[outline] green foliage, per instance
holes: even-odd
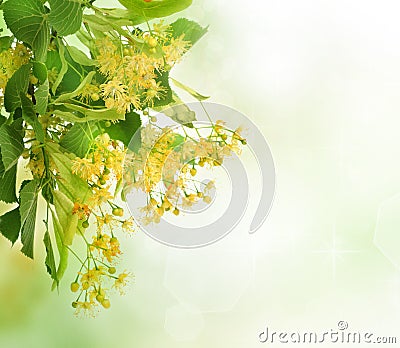
[[[154,100],[154,102],[153,106],[156,107],[164,106],[169,104],[173,102],[172,91],[169,82],[169,72],[163,72],[161,73],[157,72],[158,77],[156,78],[157,82],[161,82],[161,86],[165,88],[166,92],[162,94],[161,98],[157,99]]]
[[[52,218],[53,222],[53,227],[55,235],[56,242],[59,255],[59,264],[56,273],[56,279],[58,280],[53,282],[52,289],[54,289],[58,285],[64,274],[67,268],[68,264],[68,259],[69,251],[67,247],[63,242],[64,238],[64,234],[63,229],[61,225],[55,212],[51,209]]]
[[[39,189],[39,180],[32,180],[24,185],[20,192],[20,203],[21,225],[21,241],[23,245],[21,251],[28,257],[33,259],[34,233],[35,235],[36,217],[37,205]]]
[[[78,96],[84,88],[86,84],[87,84],[91,83],[93,78],[96,73],[95,71],[90,71],[85,77],[75,90],[71,92],[62,94],[55,100],[55,103],[58,103],[72,99]]]
[[[191,5],[192,0],[160,0],[148,2],[141,0],[119,0],[120,3],[133,13],[148,19],[159,18],[165,17],[177,12],[181,11],[185,9]]]
[[[33,62],[33,73],[36,78],[38,78],[40,84],[43,84],[47,79],[48,74],[47,69],[45,64],[40,62]]]
[[[12,167],[17,164],[18,160],[22,153],[24,149],[23,140],[20,134],[11,126],[4,124],[0,130],[0,142],[2,157],[2,162],[4,166],[4,171],[8,171]]]
[[[189,20],[185,18],[181,18],[171,24],[173,37],[177,38],[184,34],[184,40],[190,42],[192,46],[203,36],[207,33],[208,28],[203,28],[197,23],[193,21]]]
[[[47,271],[50,275],[52,279],[58,282],[57,273],[54,255],[53,249],[51,241],[50,234],[48,231],[46,231],[44,237],[43,241],[45,246],[46,251],[46,255],[45,264]]]
[[[103,10],[107,15],[108,19],[109,19],[114,23],[116,23],[121,26],[128,26],[137,25],[146,22],[146,18],[142,17],[144,16],[134,12],[127,9],[113,8],[115,9],[103,9]]]
[[[35,93],[36,103],[35,107],[35,111],[41,115],[43,115],[46,113],[48,104],[49,94],[49,82],[46,78],[45,82],[40,85]]]
[[[69,0],[49,0],[51,11],[48,18],[50,23],[53,28],[57,31],[58,35],[64,36],[72,34],[79,30],[82,22],[83,9],[79,1]]]
[[[21,106],[21,102],[20,95],[21,92],[25,94],[27,92],[29,83],[29,75],[31,67],[30,63],[22,66],[16,71],[8,82],[4,94],[4,104],[7,112],[11,112],[15,111],[19,107]]]
[[[19,207],[15,209],[4,214],[4,215],[0,216],[0,233],[4,236],[13,244],[18,240],[21,224],[21,219],[19,209]]]
[[[54,69],[58,72],[56,73],[60,72],[62,64],[61,61],[59,52],[55,50],[52,50],[48,52],[46,61],[45,62],[48,72]]]
[[[191,122],[195,121],[196,117],[195,116],[195,112],[193,111],[173,92],[173,102],[166,106],[160,107],[155,110],[162,112],[176,122],[191,127]]]
[[[79,2],[70,0],[49,0],[51,10],[45,7],[42,1],[38,0],[8,0],[4,6],[4,18],[8,27],[17,38],[32,47],[37,62],[42,62],[46,61],[47,50],[50,38],[50,26],[60,35],[64,36],[72,34],[79,30],[82,22],[83,9]]]
[[[70,56],[74,62],[81,65],[82,66],[92,66],[96,65],[96,62],[92,59],[88,58],[87,55],[77,48],[73,46],[66,45],[66,48]]]
[[[182,89],[188,93],[192,96],[199,101],[203,101],[210,98],[207,96],[202,95],[193,89],[176,80],[172,78],[171,77],[172,82],[178,87]]]
[[[36,139],[42,143],[44,143],[45,139],[45,134],[41,124],[40,123],[36,115],[32,101],[28,98],[22,93],[21,92],[20,98],[21,96],[22,112],[23,118],[28,125],[32,126],[36,136]],[[0,145],[1,143],[1,134],[0,136]],[[22,150],[23,148],[23,143],[22,145]]]
[[[64,245],[71,245],[74,237],[77,230],[78,222],[78,214],[73,214],[73,210],[74,204],[63,192],[56,190],[53,192],[54,200],[54,204],[56,211],[58,219],[63,229],[63,239],[62,241]]]
[[[91,60],[92,64],[83,65],[73,59],[78,59],[76,55],[76,50],[74,57],[70,54],[72,46],[66,46],[60,41],[56,44],[60,51],[49,51],[46,63],[47,68],[50,72],[54,67],[58,73],[58,77],[51,89],[52,95],[59,95],[72,92],[78,88],[78,87],[90,72],[94,70],[93,64],[94,60]],[[87,56],[86,59],[90,60]]]
[[[60,189],[70,200],[77,201],[84,203],[92,196],[92,193],[86,182],[76,175],[71,173],[72,163],[71,158],[61,152],[59,148],[56,147],[56,145],[48,143],[46,148],[49,153],[51,158],[54,162],[59,174],[57,177],[57,183]]]
[[[48,203],[53,204],[53,191],[55,187],[55,180],[51,178],[49,178],[49,181],[45,183],[42,189],[42,193],[41,191],[43,197]]]
[[[176,105],[180,102],[170,87],[170,71],[186,51],[185,44],[177,39],[182,37],[192,46],[208,31],[193,21],[178,19],[167,30],[148,21],[167,16],[183,10],[191,4],[193,0],[119,0],[127,9],[102,9],[95,6],[94,1],[62,0],[8,0],[4,3],[0,0],[0,5],[6,25],[13,35],[0,37],[0,68],[4,73],[0,81],[5,95],[0,104],[8,112],[0,117],[0,200],[6,203],[17,203],[18,207],[0,216],[0,233],[14,244],[20,238],[22,245],[21,252],[33,259],[38,198],[41,193],[47,204],[47,217],[44,221],[45,232],[43,240],[46,253],[45,266],[53,281],[53,289],[58,285],[67,268],[69,252],[76,253],[71,247],[76,234],[91,226],[95,214],[112,213],[120,218],[113,221],[122,228],[129,231],[130,223],[113,199],[122,189],[121,167],[126,148],[139,153],[141,146],[141,115],[144,109],[162,110],[175,121],[187,124],[194,120],[194,113],[184,105]],[[22,156],[33,177],[17,188],[17,171]],[[108,255],[98,255],[106,263],[120,253],[113,232],[112,237],[103,241],[114,248]],[[73,35],[89,49],[89,55],[67,42],[64,36]],[[199,100],[208,98],[172,79],[175,85]],[[94,258],[88,245],[86,270],[99,260]],[[174,146],[180,146],[185,138],[177,134]],[[104,48],[109,50],[110,57],[101,52]],[[107,132],[111,140],[107,137],[95,138]],[[148,22],[140,28],[133,26]],[[88,164],[83,169],[80,163]]]
[[[89,15],[91,14],[84,15],[84,19],[88,24],[92,31],[95,35],[97,38],[104,37],[104,31],[112,31],[114,28],[114,22],[110,22],[106,17],[97,13],[96,15]]]
[[[13,203],[17,202],[16,188],[17,163],[7,171],[4,170],[4,166],[2,161],[0,161],[0,200],[6,203]]]
[[[52,89],[53,94],[55,95],[58,87],[59,86],[68,70],[68,63],[65,56],[65,48],[61,41],[62,40],[58,40],[59,58],[61,65],[61,67],[58,73],[57,78],[53,84]]]
[[[56,102],[54,113],[55,114],[61,117],[65,120],[71,122],[75,122],[79,123],[91,121],[110,120],[114,121],[119,120],[123,120],[126,115],[118,113],[115,109],[108,109],[104,108],[100,109],[90,109],[80,106],[76,104],[66,103],[61,104]]]
[[[2,36],[4,37],[0,37],[0,53],[10,48],[14,38],[11,36]]]
[[[4,6],[4,18],[7,25],[17,39],[27,43],[33,50],[37,61],[45,61],[46,57],[50,34],[49,29],[49,24],[46,18],[47,16],[45,7],[40,0],[8,0]]]
[[[95,122],[89,122],[85,123],[76,123],[62,139],[60,145],[69,152],[73,153],[79,157],[85,157],[89,149],[91,144],[95,137],[99,134],[99,130]]]
[[[137,151],[140,146],[140,137],[138,137],[137,141],[130,143],[134,135],[140,127],[141,123],[140,116],[134,112],[126,114],[125,118],[126,119],[113,124],[109,128],[104,125],[105,123],[102,124],[106,131],[112,139],[121,140],[127,148],[128,147],[130,150]]]

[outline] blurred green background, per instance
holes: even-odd
[[[173,76],[204,94],[213,96],[210,100],[237,108],[257,123],[271,147],[277,166],[277,194],[273,208],[262,229],[253,235],[247,233],[257,199],[257,171],[250,170],[249,175],[252,179],[252,202],[242,222],[228,237],[214,245],[199,250],[175,250],[156,243],[140,232],[124,241],[123,266],[135,273],[135,280],[124,297],[113,296],[111,309],[104,311],[93,321],[74,318],[70,305],[73,297],[68,288],[76,268],[72,265],[59,292],[50,292],[51,283],[43,265],[42,234],[38,233],[36,244],[37,261],[32,262],[19,253],[17,244],[12,250],[7,240],[0,239],[0,347],[137,347],[227,347],[238,348],[259,346],[258,335],[267,325],[277,330],[302,330],[335,329],[338,321],[346,320],[352,330],[368,330],[377,334],[390,336],[397,335],[400,316],[400,163],[400,102],[400,28],[398,17],[400,6],[397,1],[339,1],[283,0],[279,1],[195,0],[193,6],[180,14],[210,26],[209,32],[173,72]],[[99,5],[113,6],[115,1],[98,1]]]

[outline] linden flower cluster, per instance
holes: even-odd
[[[23,65],[28,63],[31,56],[31,53],[22,43],[18,43],[13,47],[0,53],[0,94],[2,97],[0,101],[0,106],[4,105],[3,104],[3,99],[4,91],[8,81],[17,70]]]
[[[225,158],[241,151],[241,145],[245,144],[240,129],[230,130],[220,121],[196,128],[181,126],[177,128],[159,128],[157,118],[149,112],[164,110],[166,116],[177,122],[195,121],[194,111],[186,112],[186,105],[179,105],[179,98],[171,88],[169,80],[199,101],[207,98],[169,76],[170,71],[206,32],[206,28],[191,20],[180,18],[167,25],[163,20],[151,24],[147,21],[169,16],[189,6],[190,2],[165,1],[160,5],[147,5],[153,0],[133,1],[120,1],[126,9],[97,8],[91,0],[76,1],[79,6],[48,6],[46,0],[30,7],[20,0],[8,0],[0,6],[7,27],[11,33],[0,37],[0,108],[7,112],[2,117],[0,163],[3,168],[2,178],[5,189],[0,191],[0,201],[14,205],[13,210],[2,215],[0,219],[5,227],[0,233],[14,244],[18,239],[22,245],[21,252],[33,260],[39,217],[45,211],[43,246],[46,252],[45,266],[53,282],[52,289],[58,287],[67,269],[70,254],[80,262],[70,287],[74,297],[72,306],[78,316],[94,316],[99,309],[110,307],[111,292],[123,293],[132,276],[120,266],[122,233],[131,234],[137,229],[137,222],[125,213],[120,202],[133,187],[146,193],[147,203],[142,209],[143,223],[158,223],[166,212],[177,216],[200,201],[210,204],[214,183],[200,181],[200,168],[221,166]],[[166,109],[177,105],[183,110],[169,115]],[[20,156],[25,160],[26,173],[19,170]],[[133,138],[136,153],[128,153],[128,145]],[[74,245],[78,236],[83,253],[78,252]],[[71,43],[77,40],[86,48],[82,51]],[[22,28],[20,18],[22,9],[27,13]],[[140,143],[134,136],[140,126]]]
[[[153,107],[156,100],[160,100],[166,94],[166,89],[158,80],[163,72],[170,70],[172,66],[179,61],[190,46],[189,42],[184,41],[184,34],[178,38],[171,37],[169,33],[169,26],[162,23],[153,25],[152,34],[145,32],[135,32],[135,37],[140,43],[131,43],[117,46],[109,37],[97,41],[99,71],[108,78],[100,87],[90,84],[84,87],[83,98],[95,100],[99,100],[99,94],[104,99],[106,107],[110,109],[115,108],[120,113],[129,112],[133,109],[138,110],[148,107]]]
[[[142,220],[143,224],[158,223],[166,211],[178,216],[181,210],[189,208],[201,200],[208,204],[211,203],[210,191],[215,187],[213,182],[204,183],[196,179],[197,172],[199,167],[213,167],[220,166],[225,158],[235,153],[240,154],[242,145],[247,143],[240,134],[241,128],[233,131],[226,128],[221,120],[211,126],[201,127],[203,132],[209,132],[204,137],[197,128],[197,138],[188,135],[182,126],[184,137],[176,129],[168,128],[161,129],[149,122],[141,131],[142,146],[138,153],[128,154],[125,164],[125,185],[124,189],[127,193],[133,188],[144,191],[148,197],[148,204],[142,208],[143,215]]]
[[[134,231],[134,223],[132,218],[124,219],[124,210],[113,202],[116,192],[116,186],[122,177],[122,165],[125,155],[125,151],[122,144],[111,139],[106,132],[95,139],[88,154],[83,158],[78,157],[73,161],[72,172],[86,180],[93,193],[87,205],[75,201],[73,213],[78,215],[82,228],[87,229],[92,222],[96,225],[96,232],[90,242],[82,232],[82,236],[85,241],[87,249],[86,258],[81,260],[81,268],[78,273],[75,280],[71,285],[71,291],[79,293],[77,299],[72,303],[77,315],[93,316],[99,305],[105,308],[110,308],[110,301],[108,297],[109,289],[107,284],[111,284],[111,288],[123,294],[123,289],[130,277],[127,272],[117,273],[116,264],[121,253],[119,240],[115,231],[122,230],[129,233]]]

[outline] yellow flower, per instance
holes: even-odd
[[[123,221],[121,228],[126,232],[133,233],[135,231],[134,228],[134,221],[132,217],[128,219]]]
[[[75,315],[79,317],[85,317],[83,318],[89,317],[93,318],[96,316],[97,312],[96,313],[97,306],[96,302],[92,301],[77,301],[79,302],[74,302],[73,304],[76,309],[75,311]]]
[[[103,256],[109,261],[107,262],[112,262],[113,260],[113,258],[117,257],[122,253],[120,249],[120,244],[117,238],[116,237],[112,237],[111,239],[110,237],[108,249],[104,250],[102,250]]]
[[[105,55],[102,60],[99,59],[100,68],[100,72],[105,75],[108,76],[112,76],[112,75],[117,69],[120,66],[121,62],[121,58],[115,55]]]
[[[100,175],[100,169],[97,163],[92,163],[94,162],[90,159],[86,158],[81,158],[77,157],[72,162],[72,173],[77,175],[81,177],[82,179],[86,180],[90,180],[95,175]]]
[[[115,281],[113,287],[114,288],[120,292],[120,294],[124,294],[124,287],[127,285],[128,281],[128,276],[129,278],[130,274],[125,272],[120,274],[119,274],[118,278]]]
[[[89,289],[92,286],[100,285],[102,272],[100,268],[93,268],[82,274],[80,281],[81,281],[82,287],[85,290]]]
[[[109,187],[104,187],[102,188],[96,187],[93,189],[94,193],[93,195],[90,199],[90,202],[92,206],[99,206],[108,201],[113,199],[113,197],[111,193],[109,191]]]
[[[154,104],[155,99],[160,100],[165,94],[167,90],[166,88],[161,86],[161,82],[157,82],[159,83],[156,83],[146,91],[144,93],[145,98],[143,103],[153,106]]]
[[[154,23],[153,26],[153,32],[157,34],[160,38],[165,39],[170,35],[171,30],[171,26],[167,24],[165,24],[164,20],[160,20],[158,23]]]
[[[165,59],[168,64],[172,66],[173,65],[179,61],[183,55],[187,52],[190,47],[190,42],[184,40],[185,33],[184,35],[183,33],[180,37],[176,38],[171,38],[171,40],[169,44],[162,47],[163,50],[165,55]]]
[[[90,210],[87,204],[81,204],[75,201],[74,206],[72,213],[78,215],[79,219],[87,219],[89,216],[91,211]]]
[[[100,86],[102,93],[102,94],[105,98],[110,97],[116,99],[120,99],[125,93],[128,87],[116,79],[111,80],[106,83],[101,85]]]
[[[110,238],[107,234],[103,234],[99,233],[98,235],[94,236],[93,237],[93,241],[91,245],[91,250],[95,250],[97,249],[99,251],[108,249],[108,246]]]
[[[24,45],[20,43],[17,43],[13,51],[13,57],[14,59],[13,64],[18,67],[28,63],[31,55],[30,51]]]

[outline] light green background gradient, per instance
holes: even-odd
[[[67,288],[76,268],[72,265],[59,294],[50,292],[50,281],[43,266],[42,235],[38,235],[36,246],[37,261],[33,264],[1,237],[0,244],[0,346],[9,348],[32,347],[139,347],[143,348],[224,347],[240,348],[260,346],[257,335],[267,324],[278,330],[314,330],[335,328],[339,320],[346,320],[352,330],[366,330],[383,335],[399,335],[398,326],[400,315],[400,274],[395,265],[400,263],[400,197],[395,195],[400,192],[400,44],[399,1],[312,1],[284,0],[278,1],[194,0],[194,5],[182,14],[210,26],[210,31],[173,72],[173,76],[203,93],[211,95],[213,101],[231,106],[241,111],[259,125],[271,147],[277,166],[277,193],[274,206],[264,226],[254,235],[247,234],[257,196],[257,172],[250,168],[248,173],[253,179],[252,203],[242,222],[227,238],[207,248],[195,250],[174,250],[158,244],[141,233],[122,241],[125,251],[123,264],[135,273],[136,279],[123,298],[113,297],[111,310],[104,311],[94,320],[80,320],[73,317],[69,304],[74,298]],[[101,1],[112,6],[113,1]]]

